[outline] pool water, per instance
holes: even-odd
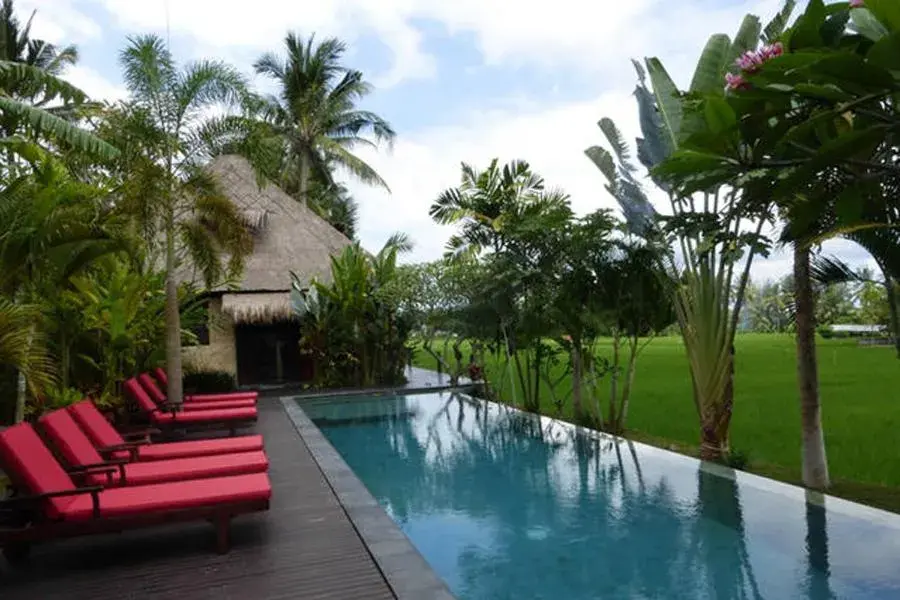
[[[831,498],[808,503],[802,489],[704,464],[693,459],[640,444],[634,444],[462,395],[434,394],[304,402],[300,405],[456,596],[465,599],[679,599],[900,598],[900,517]]]

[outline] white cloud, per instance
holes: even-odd
[[[80,10],[76,9],[72,0],[53,0],[52,5],[45,0],[19,0],[16,4],[16,12],[20,20],[24,24],[34,11],[38,11],[33,22],[31,34],[33,38],[43,39],[52,43],[65,45],[79,42],[99,37],[102,32],[100,27],[94,20],[87,16]]]
[[[392,194],[354,184],[350,184],[361,205],[361,236],[367,247],[378,248],[392,231],[401,230],[410,234],[417,243],[414,259],[432,259],[441,256],[449,230],[434,224],[428,215],[430,205],[442,190],[458,183],[461,160],[482,168],[495,156],[502,160],[525,159],[544,177],[548,185],[562,187],[572,196],[573,208],[582,213],[601,207],[613,208],[614,204],[603,189],[602,177],[594,166],[583,154],[583,150],[599,140],[600,131],[591,125],[604,115],[617,119],[626,131],[635,131],[636,114],[629,94],[616,92],[604,95],[594,101],[570,104],[543,110],[517,111],[509,109],[473,112],[464,123],[431,129],[400,137],[392,153],[361,152],[391,186]]]
[[[65,74],[65,79],[83,91],[92,99],[113,101],[126,98],[128,94],[127,90],[124,86],[113,83],[93,69],[82,64],[79,64],[68,69]]]
[[[740,18],[746,11],[770,16],[782,0],[749,0],[736,7],[732,4],[710,7],[710,3],[673,2],[669,0],[597,0],[589,3],[582,0],[520,0],[512,5],[508,0],[324,0],[301,2],[289,0],[256,0],[250,4],[236,0],[194,0],[147,2],[128,0],[92,0],[101,3],[126,29],[165,30],[191,38],[201,47],[231,52],[237,49],[272,49],[274,40],[280,41],[287,29],[341,36],[351,42],[366,34],[377,36],[390,50],[394,61],[387,71],[372,76],[386,87],[408,79],[435,76],[435,58],[424,50],[418,24],[425,21],[443,26],[450,34],[471,34],[487,65],[570,67],[589,73],[628,70],[626,56],[668,55],[675,64],[686,47],[693,55],[711,32],[736,30]]]

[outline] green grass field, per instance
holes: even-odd
[[[834,494],[900,512],[900,363],[891,347],[860,347],[855,340],[819,340],[818,351],[823,420]],[[749,454],[751,471],[795,483],[800,480],[800,421],[793,339],[787,335],[744,334],[736,339],[735,407],[731,433],[731,447]],[[654,339],[640,355],[628,422],[629,437],[693,455],[698,441],[698,421],[692,398],[688,367],[680,337]],[[435,369],[435,360],[420,350],[415,361],[418,366]],[[547,414],[556,411],[546,393],[541,400]],[[487,365],[488,376],[496,382],[497,365]],[[565,406],[562,418],[571,417],[571,406]],[[502,391],[503,399],[509,401],[509,389]]]

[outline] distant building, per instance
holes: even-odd
[[[887,328],[882,325],[870,325],[848,324],[830,325],[831,331],[835,333],[862,334],[877,334],[885,332]]]

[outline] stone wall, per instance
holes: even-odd
[[[222,297],[210,298],[208,307],[209,323],[209,344],[182,348],[183,367],[186,372],[200,370],[208,370],[223,371],[237,376],[237,360],[235,330],[234,324],[231,318],[222,312]]]

